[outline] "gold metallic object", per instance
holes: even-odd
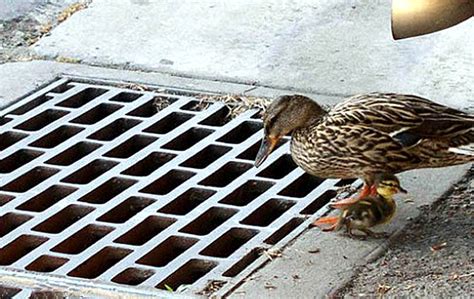
[[[394,39],[400,39],[422,35],[438,31],[455,25],[470,18],[474,15],[474,0],[392,0],[392,34]]]

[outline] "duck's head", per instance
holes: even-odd
[[[263,117],[264,129],[264,136],[255,161],[255,166],[257,167],[261,165],[272,151],[277,143],[282,137],[296,129],[302,128],[310,125],[327,113],[323,108],[311,99],[305,96],[299,95],[284,95],[274,100],[266,110]]]
[[[407,191],[401,187],[400,182],[396,176],[392,174],[379,174],[375,176],[375,184],[378,195],[379,193],[382,197],[389,198],[390,198],[397,193],[401,192],[402,193],[407,193]]]

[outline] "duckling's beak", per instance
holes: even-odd
[[[408,194],[407,190],[403,189],[400,185],[398,188],[398,192],[406,194],[407,192]]]
[[[266,135],[263,139],[258,152],[254,163],[255,167],[258,167],[263,163],[273,150],[279,139],[280,138],[274,138],[267,136]]]

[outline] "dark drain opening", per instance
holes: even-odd
[[[1,238],[28,221],[33,217],[31,216],[13,213],[8,213],[0,217],[0,238]]]
[[[154,152],[149,155],[134,165],[122,172],[122,173],[126,175],[139,176],[148,176],[154,171],[170,161],[177,156],[175,154],[158,152]]]
[[[217,263],[208,261],[193,259],[188,262],[184,265],[163,281],[156,286],[157,288],[166,289],[165,285],[170,287],[173,289],[177,289],[181,285],[192,284],[202,277],[210,271],[217,266]]]
[[[222,137],[218,139],[218,141],[228,143],[236,144],[240,143],[244,141],[261,129],[263,126],[260,122],[256,122],[246,121],[241,124]]]
[[[151,100],[130,112],[127,115],[139,117],[150,117],[154,115],[159,112],[158,107],[154,104],[156,100]]]
[[[138,120],[121,118],[121,119],[116,120],[110,124],[98,131],[87,137],[90,139],[105,141],[110,141],[116,138],[132,128],[140,123]]]
[[[147,279],[152,276],[155,272],[151,270],[140,269],[136,268],[128,268],[120,273],[111,280],[116,283],[136,286],[142,283]]]
[[[264,242],[268,244],[274,245],[276,244],[305,221],[304,219],[300,218],[293,218],[287,223],[269,237]]]
[[[119,163],[105,160],[97,159],[88,164],[62,180],[62,182],[77,184],[87,184],[112,168]]]
[[[148,198],[138,197],[131,197],[110,211],[105,214],[101,216],[97,219],[98,221],[114,223],[124,223],[129,219],[134,216],[142,210],[156,201]]]
[[[29,253],[48,240],[47,238],[43,237],[36,236],[30,235],[22,235],[7,245],[0,249],[0,265],[10,265],[14,263],[21,258]]]
[[[107,92],[107,90],[105,89],[93,88],[86,88],[80,92],[57,104],[57,106],[59,106],[71,108],[78,108],[82,106],[100,96]]]
[[[167,228],[175,222],[176,222],[176,219],[156,216],[150,216],[134,227],[126,233],[114,241],[114,242],[126,244],[139,246],[144,244]]]
[[[179,165],[186,167],[196,168],[201,169],[206,167],[224,155],[231,150],[231,148],[222,146],[214,145],[210,145],[193,156],[181,164]]]
[[[237,210],[214,207],[204,213],[192,222],[180,230],[181,232],[193,234],[198,235],[205,235],[209,233],[218,227],[237,212]]]
[[[121,248],[111,247],[106,247],[101,250],[83,263],[67,274],[70,276],[76,277],[93,279],[98,277],[108,269],[117,263],[133,251]]]
[[[77,254],[83,251],[98,241],[109,233],[114,230],[114,228],[105,226],[93,225],[88,225],[67,239],[51,249],[51,251],[69,254]]]
[[[239,228],[232,228],[211,244],[199,253],[203,255],[225,258],[229,256],[241,247],[256,235],[260,232],[256,230],[245,229]]]
[[[10,191],[15,192],[25,192],[31,189],[59,171],[58,169],[43,167],[35,167],[35,168],[26,173],[15,180],[7,184],[0,188],[0,190]]]
[[[242,163],[236,162],[229,162],[222,167],[213,174],[200,182],[199,184],[207,186],[221,187],[225,187],[237,178],[247,171],[253,167],[251,164]]]
[[[310,204],[302,211],[301,210],[301,214],[307,214],[311,215],[322,208],[324,206],[329,203],[329,201],[337,195],[337,191],[333,190],[327,190]]]
[[[159,267],[164,267],[169,263],[182,254],[196,243],[198,242],[198,239],[172,236],[153,249],[148,253],[137,261],[137,263],[147,265]]]
[[[252,181],[248,181],[220,201],[220,203],[223,203],[238,206],[244,206],[248,204],[255,199],[264,193],[271,187],[275,184],[269,182],[250,180]]]
[[[136,100],[142,96],[142,94],[140,93],[124,92],[122,92],[109,99],[110,101],[121,102],[132,102]]]
[[[124,191],[137,182],[137,181],[120,178],[114,177],[101,185],[78,200],[80,201],[92,203],[97,204],[104,204]]]
[[[267,226],[269,225],[278,218],[295,204],[296,202],[279,199],[271,199],[264,204],[243,220],[242,219],[241,223],[249,225],[260,226]]]
[[[140,191],[141,192],[153,194],[162,195],[166,194],[170,192],[176,188],[190,178],[195,175],[195,173],[186,171],[172,170]]]
[[[29,131],[37,131],[52,123],[56,121],[70,112],[65,111],[49,109],[36,116],[35,116],[20,124],[14,128]]]
[[[8,173],[13,171],[18,168],[19,168],[35,159],[43,154],[44,152],[29,150],[22,149],[5,158],[0,160],[0,173]]]
[[[41,212],[47,209],[64,198],[73,193],[78,188],[74,188],[60,185],[54,185],[47,189],[26,202],[18,206],[17,209],[22,210],[37,212]]]
[[[2,296],[2,298],[12,298],[16,295],[21,292],[21,289],[17,288],[15,288],[3,286],[0,283],[0,296]]]
[[[173,130],[187,121],[191,119],[194,115],[185,113],[175,112],[170,114],[164,118],[160,120],[151,126],[145,129],[144,132],[159,134],[165,134]]]
[[[123,107],[123,106],[119,105],[109,104],[102,103],[77,117],[70,121],[73,123],[75,123],[87,125],[91,125],[96,123],[109,116]]]
[[[179,136],[170,142],[164,145],[163,148],[168,149],[180,151],[184,151],[193,146],[200,141],[215,131],[211,130],[198,128],[192,128]]]
[[[230,111],[228,107],[223,107],[216,112],[199,123],[203,125],[214,126],[222,126],[224,125],[231,120],[230,113]]]
[[[88,142],[80,142],[75,145],[47,161],[45,163],[56,165],[66,166],[70,165],[86,156],[102,146],[99,144]]]
[[[27,266],[26,267],[27,270],[39,272],[46,272],[44,273],[52,272],[56,270],[68,262],[68,259],[64,258],[56,257],[48,255],[42,255],[37,259]]]
[[[25,104],[12,111],[11,114],[18,115],[22,115],[28,112],[41,104],[46,102],[52,98],[52,96],[48,95],[43,95],[33,100],[32,100]]]
[[[168,204],[159,210],[159,212],[169,214],[180,215],[184,215],[188,213],[198,206],[207,199],[217,192],[205,189],[192,188],[184,193]]]
[[[223,274],[223,276],[228,277],[234,277],[238,275],[239,274],[260,257],[262,250],[261,248],[255,248],[248,253],[226,271]]]
[[[322,183],[325,179],[318,178],[305,173],[289,185],[279,193],[281,195],[301,198],[307,195]]]
[[[293,161],[290,154],[285,154],[263,170],[256,175],[258,176],[276,179],[280,179],[284,177],[297,168],[297,166]]]
[[[29,135],[21,133],[15,132],[6,132],[1,134],[0,135],[0,141],[1,139],[0,146],[0,150],[3,150],[13,145],[22,139],[28,136]]]
[[[195,101],[193,100],[188,103],[182,106],[180,109],[185,110],[198,112],[206,110],[209,107],[210,103],[205,101]]]
[[[59,233],[88,214],[94,210],[94,208],[77,205],[70,205],[41,223],[34,227],[33,230],[38,231],[56,234]]]
[[[16,197],[8,195],[2,194],[0,194],[0,207],[6,204],[15,198]]]
[[[147,137],[148,136],[135,135],[105,154],[104,156],[108,157],[121,158],[128,158],[135,154],[144,148],[158,139],[159,138]]]
[[[64,142],[80,132],[85,129],[79,127],[69,126],[62,126],[57,129],[30,144],[32,146],[42,148],[53,148]]]

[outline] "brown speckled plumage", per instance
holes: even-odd
[[[396,173],[416,168],[439,167],[474,162],[474,116],[430,101],[420,97],[409,95],[372,93],[351,97],[327,112],[309,98],[298,95],[280,97],[269,106],[264,116],[266,143],[271,143],[292,131],[291,154],[296,164],[312,175],[327,178],[363,178],[368,185],[373,184],[373,177],[377,172]],[[259,166],[271,150],[262,146],[255,164]]]

